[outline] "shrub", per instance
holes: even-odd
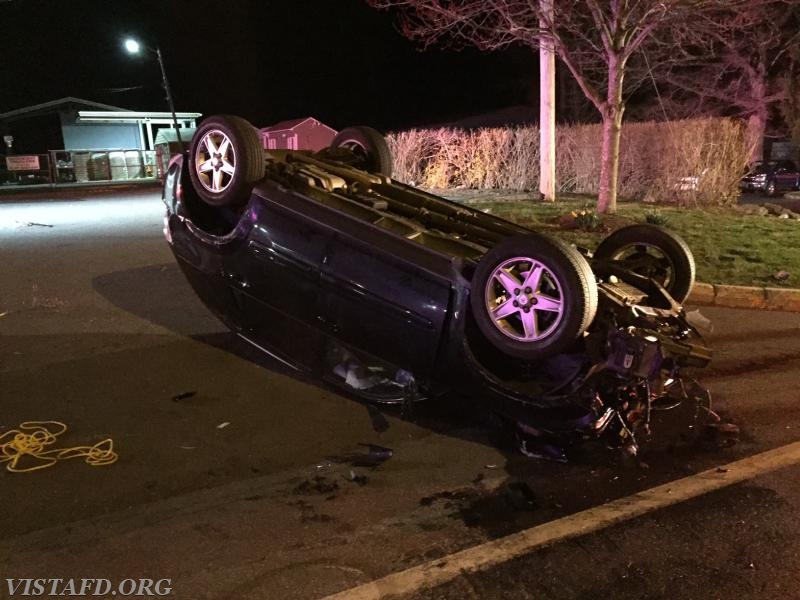
[[[660,226],[664,227],[668,225],[669,219],[667,215],[656,209],[652,209],[650,210],[646,210],[644,213],[645,222],[653,225]]]
[[[585,205],[584,208],[578,211],[573,211],[571,214],[575,221],[576,227],[582,231],[591,232],[600,230],[602,226],[602,223],[596,211],[590,205]]]
[[[618,191],[621,198],[694,205],[728,205],[734,203],[738,193],[738,182],[747,163],[748,153],[742,125],[734,120],[721,118],[702,118],[679,121],[631,123],[624,124],[621,140]],[[539,183],[539,132],[537,127],[511,127],[472,130],[440,129],[407,131],[388,135],[387,140],[394,156],[396,178],[429,189],[456,188],[485,189],[536,190]],[[557,154],[557,185],[560,192],[597,194],[599,181],[601,128],[599,124],[558,126],[556,134]]]

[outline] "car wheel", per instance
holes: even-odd
[[[675,234],[659,227],[647,224],[641,224],[621,228],[604,239],[598,247],[594,255],[597,259],[613,260],[633,272],[653,279],[663,286],[676,301],[683,303],[688,296],[694,284],[696,271],[694,259],[690,249],[684,240]]]
[[[390,150],[384,136],[374,129],[366,126],[355,126],[344,129],[336,135],[331,143],[331,148],[343,148],[351,151],[357,158],[356,166],[361,169],[391,177],[393,170],[393,162]]]
[[[595,279],[587,260],[571,246],[540,234],[532,234],[505,239],[490,249],[478,263],[472,280],[470,299],[472,313],[481,332],[494,347],[509,356],[527,360],[546,358],[563,350],[581,336],[593,319],[597,309],[598,293]]]
[[[771,197],[776,195],[776,186],[774,180],[768,183],[765,189],[765,191],[766,195]]]
[[[197,128],[190,147],[190,177],[197,195],[206,203],[213,206],[222,206],[242,204],[247,200],[255,182],[263,178],[265,171],[265,157],[256,130],[247,120],[235,116],[221,115],[208,118]]]

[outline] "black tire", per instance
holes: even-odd
[[[526,360],[542,359],[562,351],[580,337],[593,320],[597,310],[598,292],[595,278],[588,263],[576,249],[558,240],[536,233],[503,240],[487,252],[477,266],[472,280],[470,299],[472,313],[481,332],[493,346],[508,356]],[[532,280],[534,264],[540,267],[538,278]],[[501,284],[500,271],[505,282]]]
[[[663,286],[678,303],[684,303],[694,285],[696,269],[692,253],[685,241],[674,233],[654,225],[640,224],[621,228],[604,239],[600,244],[594,254],[595,259],[618,261],[623,266],[636,273],[653,279]]]
[[[265,157],[258,135],[254,127],[246,120],[236,116],[219,115],[206,118],[197,129],[192,140],[188,165],[192,184],[197,194],[205,203],[215,207],[243,204],[249,197],[254,183],[263,178],[265,171]]]
[[[357,158],[356,167],[363,170],[391,177],[393,170],[393,162],[390,149],[383,135],[373,128],[366,126],[355,126],[344,129],[336,135],[331,143],[331,148],[345,148],[353,152]]]

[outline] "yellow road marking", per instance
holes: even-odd
[[[442,584],[464,573],[478,571],[510,560],[555,542],[587,534],[658,509],[673,505],[752,478],[768,472],[800,463],[800,441],[659,486],[467,549],[427,563],[413,567],[326,597],[321,600],[377,600],[388,596],[403,595]]]

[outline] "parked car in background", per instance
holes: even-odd
[[[773,160],[769,161],[758,161],[753,164],[748,173],[741,179],[740,186],[741,191],[759,191],[771,196],[781,192],[800,189],[800,171],[795,163],[790,160]]]

